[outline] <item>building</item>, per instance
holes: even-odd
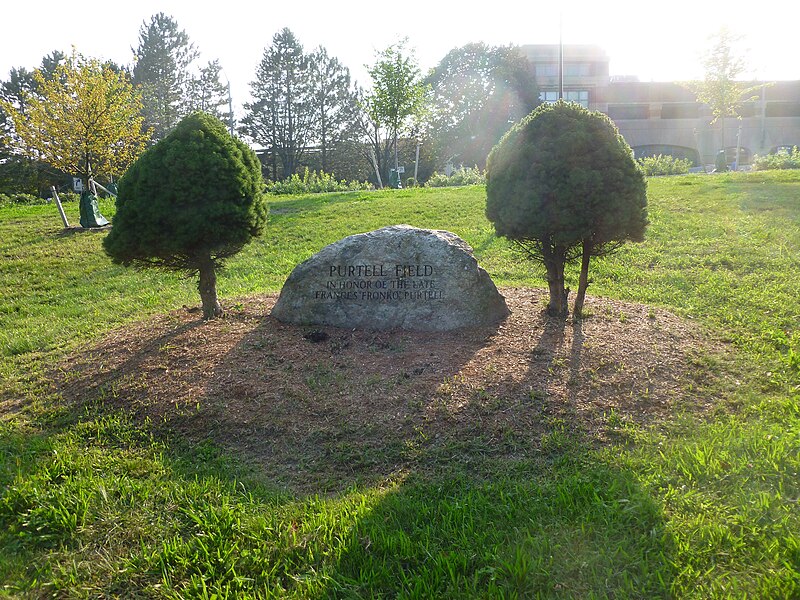
[[[692,92],[676,82],[640,82],[634,77],[609,77],[609,57],[600,47],[589,45],[564,45],[563,50],[563,79],[564,99],[577,102],[590,109],[604,112],[615,122],[621,133],[638,157],[661,154],[690,159],[695,165],[714,164],[718,152],[724,147],[729,163],[734,161],[738,147],[740,164],[748,164],[754,154],[765,154],[783,147],[800,146],[800,81],[772,82],[762,88],[755,98],[741,106],[742,119],[726,118],[723,129],[721,120],[710,126],[712,117],[707,106],[697,102]],[[542,100],[548,102],[558,100],[560,84],[558,45],[527,45],[520,48],[532,64]]]

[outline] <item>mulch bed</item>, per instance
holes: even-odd
[[[457,460],[477,454],[514,459],[540,452],[544,438],[556,431],[566,431],[591,447],[617,441],[626,423],[641,426],[656,424],[680,411],[705,411],[711,408],[702,388],[714,375],[698,366],[698,356],[723,356],[731,350],[692,322],[667,311],[631,303],[588,297],[586,307],[591,316],[575,324],[550,318],[544,312],[545,290],[502,288],[512,313],[500,326],[443,333],[350,330],[286,325],[269,316],[277,295],[250,297],[229,308],[225,318],[204,323],[198,310],[185,308],[114,332],[61,364],[53,383],[68,403],[96,402],[131,411],[136,418],[195,443],[208,439],[255,465],[278,484],[296,490],[334,488],[367,478],[386,477],[409,468],[434,468],[446,456]]]

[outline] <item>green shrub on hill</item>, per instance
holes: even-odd
[[[282,181],[267,184],[267,191],[276,195],[283,195],[350,191],[369,190],[374,188],[368,181],[361,182],[354,181],[348,182],[344,180],[337,181],[333,175],[322,171],[311,171],[306,167],[302,176],[296,173]]]
[[[434,173],[425,184],[425,187],[453,187],[475,185],[484,185],[486,182],[485,173],[476,167],[470,168],[461,167],[448,176],[438,172]]]
[[[755,156],[753,163],[753,170],[797,169],[800,169],[800,150],[796,145],[792,150],[782,149],[776,153],[763,156]]]
[[[688,173],[692,165],[691,160],[676,158],[670,155],[658,155],[656,156],[644,157],[637,160],[646,176],[660,176],[682,174]]]

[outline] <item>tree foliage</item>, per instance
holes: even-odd
[[[398,160],[398,137],[423,116],[426,105],[426,87],[422,80],[413,52],[406,49],[406,40],[402,40],[378,52],[376,62],[368,69],[372,82],[372,89],[361,102],[367,118],[363,121],[362,129],[374,149],[379,168],[388,166],[388,156],[389,140],[394,151],[396,167]]]
[[[356,93],[352,85],[349,69],[343,66],[337,58],[330,56],[325,48],[320,46],[309,56],[309,65],[311,88],[311,109],[315,117],[315,139],[320,151],[322,172],[331,172],[331,153],[355,138],[357,115],[359,108]]]
[[[567,293],[564,277],[564,266],[569,262],[582,258],[581,281],[574,315],[579,317],[588,280],[589,257],[610,253],[626,240],[642,241],[647,221],[645,178],[633,159],[631,150],[608,117],[598,112],[590,112],[577,104],[560,101],[538,108],[509,131],[489,155],[487,174],[487,216],[494,224],[497,234],[513,240],[534,259],[545,265],[550,295],[548,310],[554,317],[567,315]]]
[[[138,47],[133,50],[135,60],[133,68],[133,82],[140,88],[143,99],[143,111],[147,125],[153,129],[153,137],[157,140],[162,139],[180,119],[191,111],[193,104],[189,93],[192,80],[190,67],[198,56],[197,51],[184,30],[179,29],[177,22],[171,16],[158,12],[140,27]]]
[[[206,66],[201,68],[197,75],[191,77],[188,87],[187,98],[187,106],[190,112],[201,111],[209,114],[221,120],[230,126],[232,116],[230,111],[229,100],[229,86],[222,83],[222,68],[218,60],[208,61]]]
[[[539,103],[539,93],[529,61],[516,46],[493,47],[482,43],[473,43],[450,51],[425,79],[431,88],[429,134],[443,163],[451,161],[484,169],[488,154],[512,124],[531,112]]]
[[[104,241],[104,248],[114,261],[126,265],[156,267],[199,274],[199,287],[205,319],[219,316],[223,313],[216,294],[216,270],[225,259],[239,252],[250,239],[260,233],[266,221],[266,207],[259,161],[252,150],[240,140],[229,135],[224,124],[212,116],[197,112],[183,119],[168,136],[146,151],[119,182],[119,192],[112,230]]]
[[[147,134],[142,130],[141,101],[126,75],[96,60],[74,55],[70,59],[57,65],[49,78],[41,69],[33,73],[33,87],[29,90],[23,90],[19,107],[5,100],[0,103],[13,122],[15,151],[32,159],[44,161],[61,171],[81,176],[87,180],[92,176],[119,176],[143,150]]]
[[[742,119],[739,112],[743,103],[757,99],[752,93],[762,88],[763,84],[751,85],[738,80],[745,69],[745,59],[736,53],[735,46],[741,37],[733,34],[726,28],[721,28],[710,40],[710,45],[702,61],[705,71],[704,80],[685,84],[695,94],[697,101],[705,104],[710,108],[712,115],[711,125],[720,120],[722,136],[721,147],[725,149],[725,121],[727,117]]]
[[[312,109],[312,89],[308,57],[304,54],[302,46],[290,29],[284,28],[273,37],[272,46],[266,49],[256,72],[256,78],[251,84],[251,93],[255,101],[244,106],[248,113],[243,120],[243,131],[257,143],[269,148],[281,161],[284,177],[289,177],[296,172],[313,138],[315,119]]]
[[[21,115],[26,113],[25,97],[37,97],[38,91],[33,72],[24,67],[10,69],[9,79],[0,84],[0,191],[11,193],[25,192],[38,193],[63,177],[62,173],[56,172],[44,162],[30,157],[28,153],[22,152],[23,143],[17,134],[10,114],[4,107],[9,105]],[[67,56],[59,51],[54,51],[42,58],[39,70],[45,80],[53,79],[56,67],[67,60]]]

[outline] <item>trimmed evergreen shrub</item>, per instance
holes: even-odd
[[[487,169],[487,217],[494,224],[497,234],[508,238],[523,248],[527,254],[545,266],[550,294],[548,312],[555,316],[564,316],[568,313],[564,271],[565,263],[581,258],[581,277],[574,311],[576,317],[580,316],[588,278],[589,257],[607,254],[627,240],[642,241],[647,221],[646,182],[630,148],[608,117],[600,112],[591,112],[575,103],[559,101],[541,106],[513,127],[490,153]]]
[[[267,210],[260,164],[254,152],[240,140],[229,135],[224,124],[213,116],[198,112],[183,119],[168,136],[142,154],[119,181],[119,192],[112,230],[104,241],[104,248],[115,262],[140,267],[156,267],[199,274],[199,289],[205,319],[220,316],[223,312],[216,295],[216,270],[224,260],[240,251],[245,244],[262,231],[266,221]]]

